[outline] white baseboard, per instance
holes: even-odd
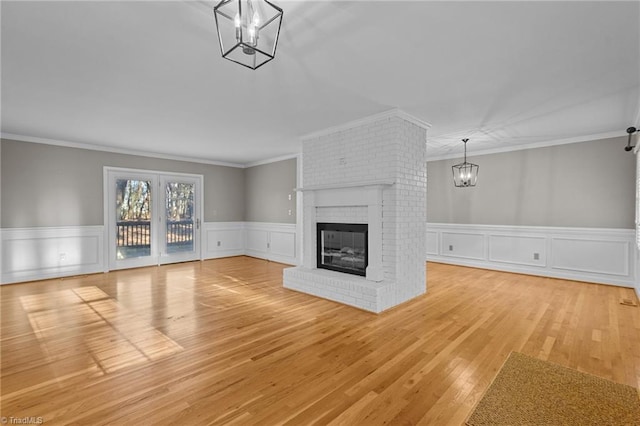
[[[630,229],[571,228],[551,227],[528,227],[481,225],[444,224],[429,223],[427,227],[427,260],[437,262],[558,278],[628,287],[636,288],[636,266],[635,231]]]
[[[103,240],[104,230],[103,226],[68,226],[60,227],[20,228],[0,229],[0,234],[2,265],[1,283],[3,284],[101,272],[105,270],[103,251],[104,247]]]

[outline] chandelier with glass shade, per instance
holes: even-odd
[[[463,163],[457,164],[452,167],[454,182],[455,187],[472,187],[476,185],[478,176],[479,169],[478,165],[467,162],[466,154],[467,152],[467,143],[469,139],[461,139],[464,144],[464,159]]]
[[[214,13],[222,56],[227,59],[252,69],[256,69],[273,59],[274,59],[280,30],[283,13],[282,9],[266,0],[223,0],[214,7]]]

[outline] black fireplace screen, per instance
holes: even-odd
[[[365,276],[368,263],[367,248],[368,243],[367,238],[367,224],[361,224],[317,223],[317,267],[356,275]]]

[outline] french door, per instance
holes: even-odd
[[[105,221],[107,232],[106,243],[109,269],[120,269],[194,260],[200,259],[200,239],[202,176],[105,167]]]

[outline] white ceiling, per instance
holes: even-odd
[[[215,2],[194,1],[122,2],[19,2],[1,1],[1,104],[3,137],[18,135],[25,140],[44,139],[239,164],[250,164],[299,152],[301,136],[395,108],[432,124],[427,143],[429,159],[461,154],[461,138],[469,137],[469,153],[625,134],[626,127],[640,125],[640,2],[578,1],[563,2],[291,1],[273,1],[285,10],[276,59],[254,72],[221,58],[212,11]]]

